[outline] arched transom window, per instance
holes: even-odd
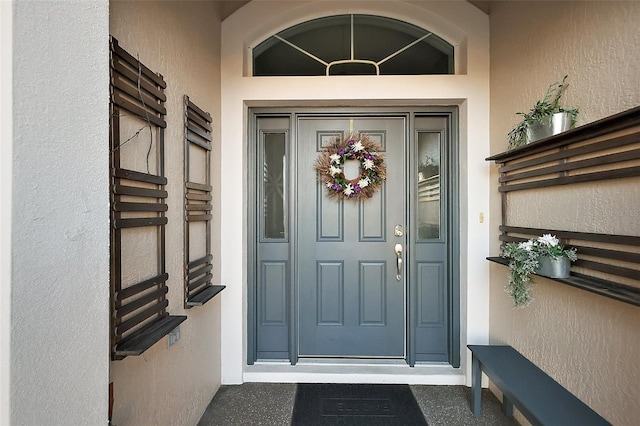
[[[454,47],[434,34],[422,28],[397,20],[378,16],[353,14],[331,16],[313,20],[289,28],[268,38],[253,49],[253,76],[308,76],[331,75],[407,75],[454,74]]]

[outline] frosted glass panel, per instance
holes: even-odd
[[[263,213],[263,235],[265,239],[282,239],[286,238],[286,199],[285,195],[286,187],[285,179],[286,151],[286,138],[284,133],[265,133],[263,140],[263,179],[262,186],[263,204],[264,208]]]
[[[418,240],[433,239],[439,239],[441,225],[440,220],[441,216],[440,193],[440,165],[441,137],[440,133],[430,132],[418,132],[418,174],[417,178],[418,194]]]

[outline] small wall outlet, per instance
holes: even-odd
[[[168,347],[170,347],[177,342],[180,338],[180,327],[178,326],[168,334]]]

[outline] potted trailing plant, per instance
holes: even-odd
[[[509,149],[513,149],[526,144],[570,129],[577,123],[578,108],[565,108],[559,105],[559,101],[568,85],[567,81],[568,75],[565,75],[561,82],[557,82],[550,85],[543,99],[537,101],[533,108],[527,113],[518,112],[523,118],[508,134],[508,139]]]
[[[560,244],[558,239],[550,234],[545,234],[540,237],[522,242],[505,243],[502,247],[501,256],[508,259],[509,270],[507,290],[513,298],[514,306],[519,307],[527,306],[532,301],[530,293],[532,279],[530,275],[533,273],[554,278],[568,277],[570,262],[577,260],[576,248],[566,249]]]

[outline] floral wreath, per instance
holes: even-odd
[[[319,175],[319,180],[325,183],[329,191],[329,195],[337,198],[356,199],[367,199],[372,197],[386,178],[386,166],[384,162],[384,156],[379,153],[383,149],[378,143],[369,139],[367,135],[361,135],[353,133],[344,139],[336,137],[316,161],[315,167]],[[360,162],[360,174],[357,178],[349,180],[344,176],[344,163],[348,160],[356,160]]]

